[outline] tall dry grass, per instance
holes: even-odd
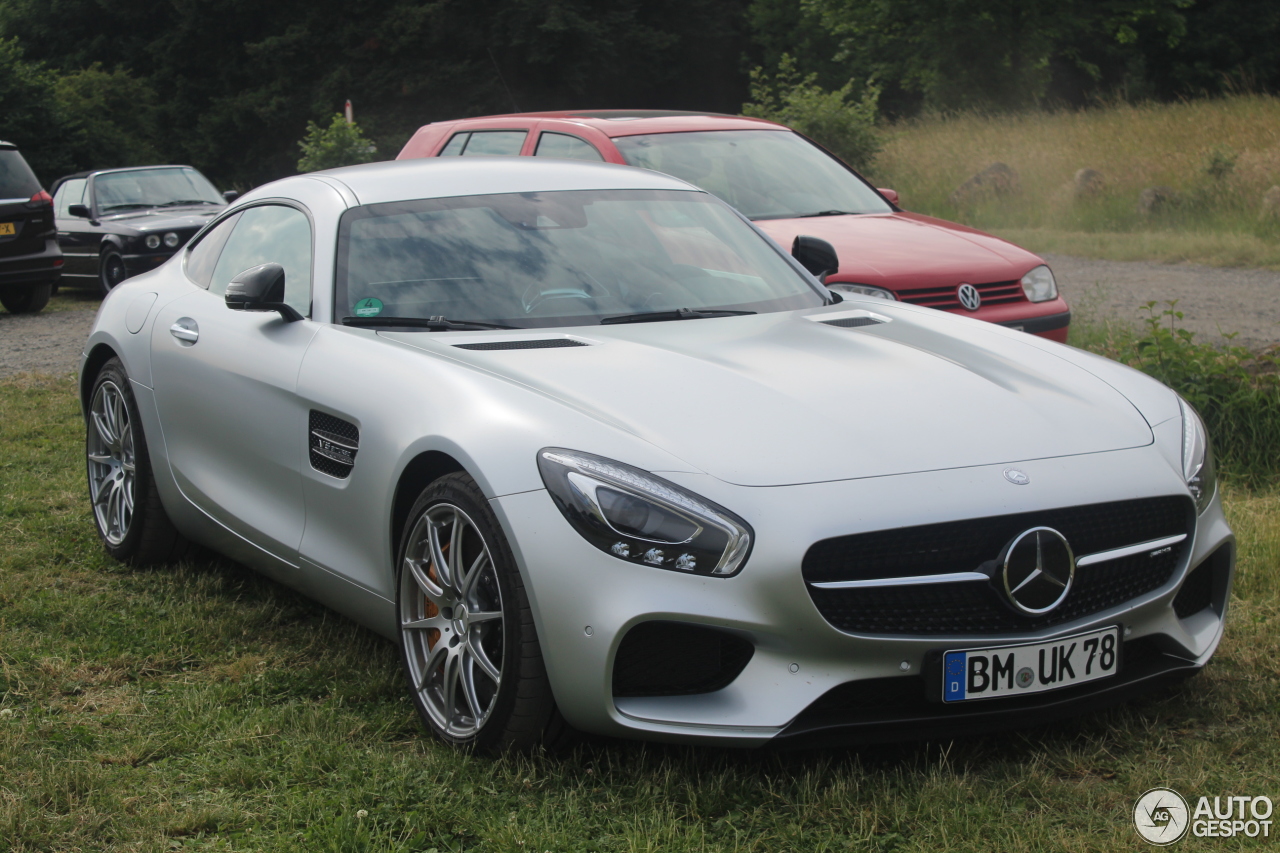
[[[1169,104],[1117,104],[1084,110],[989,116],[969,114],[920,118],[887,127],[884,149],[871,175],[878,184],[899,190],[905,208],[1006,233],[1031,247],[1122,259],[1193,260],[1224,265],[1280,266],[1280,218],[1260,216],[1264,192],[1280,183],[1280,99],[1255,94]],[[1022,189],[1017,194],[957,204],[948,197],[966,179],[997,160],[1017,171]],[[1149,217],[1138,212],[1138,199],[1145,187],[1168,186],[1177,191],[1179,202]],[[1078,169],[1100,171],[1104,182],[1097,194],[1077,198],[1071,182]]]

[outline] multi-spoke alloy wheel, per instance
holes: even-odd
[[[500,525],[486,497],[472,478],[460,472],[442,476],[424,489],[408,513],[398,549],[397,598],[401,655],[413,702],[427,726],[446,742],[462,747],[490,752],[565,746],[573,735],[557,711],[541,656],[533,615],[520,573]]]
[[[418,517],[411,532],[401,572],[401,626],[410,678],[431,720],[445,735],[462,741],[473,737],[490,717],[502,683],[504,658],[502,597],[489,547],[470,515],[451,503],[438,503]]]
[[[87,456],[90,497],[99,531],[109,546],[120,546],[130,531],[134,515],[137,473],[132,420],[123,392],[114,382],[107,380],[98,385],[91,402],[88,427]]]

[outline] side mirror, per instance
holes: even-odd
[[[791,254],[797,261],[821,281],[825,282],[826,276],[837,271],[839,267],[838,256],[833,246],[828,242],[816,237],[805,235],[798,235],[793,242]]]
[[[896,190],[885,188],[878,188],[878,192],[888,201],[892,204],[896,206],[899,204],[899,195]]]
[[[88,207],[83,204],[73,204],[68,207],[68,212],[71,216],[75,217],[88,219],[91,218],[91,213]]]
[[[222,193],[223,197],[228,203],[234,200],[239,197],[240,193],[234,190],[227,190]]]
[[[282,266],[276,263],[267,263],[242,271],[229,283],[224,297],[226,306],[232,310],[255,311],[278,311],[286,322],[293,322],[304,318],[298,311],[285,303],[285,272]]]

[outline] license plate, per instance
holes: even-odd
[[[947,703],[1022,695],[1058,689],[1111,677],[1120,670],[1120,628],[1112,627],[1046,642],[1002,647],[946,651],[943,656],[942,699]]]
[[[0,236],[12,236],[16,234],[14,222],[0,222]]]

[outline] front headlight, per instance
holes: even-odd
[[[163,241],[166,246],[170,248],[176,248],[180,242],[180,238],[178,234],[174,232],[169,232],[164,235]]]
[[[1203,421],[1189,403],[1179,398],[1182,415],[1183,436],[1182,449],[1183,474],[1196,505],[1198,513],[1203,513],[1213,498],[1216,488],[1216,474],[1211,446]]]
[[[605,458],[566,449],[545,448],[537,454],[539,470],[553,501],[576,531],[597,548],[621,560],[642,565],[709,576],[730,576],[742,567],[750,551],[753,533],[745,521],[726,509],[647,472]]]
[[[826,285],[828,289],[842,294],[846,293],[894,301],[898,300],[896,295],[887,289],[859,284],[841,282]]]
[[[1036,267],[1023,276],[1020,282],[1027,297],[1031,302],[1042,302],[1051,300],[1057,297],[1058,293],[1055,279],[1050,269],[1045,264]]]
[[[150,234],[145,237],[144,243],[148,249],[155,249],[159,247],[161,240],[160,236],[156,234]]]

